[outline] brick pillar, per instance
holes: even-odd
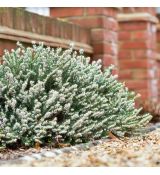
[[[119,34],[119,59],[120,79],[126,82],[126,84],[130,89],[135,91],[141,94],[143,99],[148,99],[152,98],[157,99],[158,92],[157,83],[158,83],[157,78],[157,67],[155,58],[156,52],[156,28],[157,18],[149,13],[131,13],[129,14],[119,14],[118,17],[119,25],[120,29]]]
[[[52,8],[50,9],[51,15],[52,17],[61,18],[79,25],[83,27],[89,28],[91,32],[91,44],[93,47],[93,59],[102,59],[103,65],[105,67],[111,64],[113,64],[117,65],[117,58],[118,50],[117,37],[118,23],[116,18],[118,10],[118,8],[109,8],[111,7],[105,8],[85,8],[81,7],[75,8],[68,8],[64,7],[66,8]]]

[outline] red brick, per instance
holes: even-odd
[[[115,31],[117,32],[119,30],[119,26],[117,20],[113,18],[111,18],[105,17],[104,22],[105,29]]]
[[[104,39],[105,31],[102,29],[96,29],[94,30],[95,29],[91,30],[91,36],[93,41],[102,41]]]
[[[132,59],[132,54],[133,56],[132,50],[124,50],[120,49],[118,53],[118,58],[121,59],[130,59],[128,60]]]
[[[109,31],[107,32],[105,32],[104,39],[105,40],[110,42],[114,42],[117,43],[118,37],[117,32]]]
[[[80,42],[90,44],[91,40],[91,35],[90,31],[82,28],[80,31]],[[68,33],[69,33],[69,32],[68,31]]]
[[[52,7],[50,10],[50,15],[53,17],[59,17],[57,18],[66,17],[81,16],[83,16],[84,12],[84,8],[82,7]]]
[[[145,31],[136,31],[138,32],[133,32],[133,39],[136,40],[144,40],[151,39],[149,32]]]
[[[92,28],[93,27],[102,27],[110,30],[117,31],[118,29],[118,25],[117,20],[111,17],[105,16],[104,16],[103,12],[106,14],[108,14],[108,12],[113,11],[114,13],[113,17],[114,16],[115,16],[117,12],[117,9],[115,8],[86,8],[89,12],[90,14],[87,16],[83,15],[79,13],[79,17],[78,18],[72,18],[74,14],[74,17],[76,16],[73,11],[72,13],[72,10],[77,12],[81,11],[75,10],[78,8],[51,8],[51,16],[62,18],[61,17],[69,18],[66,20],[68,20],[76,24],[78,24],[84,27]],[[85,8],[79,8],[82,10],[83,9],[85,12]],[[102,13],[102,15],[101,16],[98,14]],[[94,13],[96,14],[95,16],[93,15]],[[92,16],[89,16],[90,15]]]
[[[154,64],[150,61],[149,63],[149,61],[145,59],[143,60],[127,60],[121,61],[119,62],[120,68],[121,69],[136,69],[143,68],[141,69],[152,68],[150,67]]]
[[[126,40],[131,40],[132,36],[132,33],[130,32],[125,31],[121,31],[118,33],[118,37],[120,41],[123,40],[121,41]]]
[[[153,69],[152,71],[146,70],[134,70],[133,73],[133,78],[136,79],[150,79],[155,77],[155,74]]]
[[[69,20],[75,24],[77,24],[83,27],[92,28],[103,28],[105,27],[104,22],[104,17],[102,17],[96,16],[98,17],[94,16],[96,17],[86,17],[74,18],[74,19],[72,18]]]
[[[122,49],[148,49],[149,47],[149,43],[144,41],[139,42],[133,41],[127,41],[123,43],[120,45],[121,50]]]
[[[94,54],[97,54],[95,55],[100,54],[104,54],[102,53],[113,55],[117,55],[117,45],[116,44],[108,43],[104,43],[100,42],[102,43],[93,43]]]
[[[133,53],[134,58],[137,59],[145,59],[150,57],[153,58],[153,51],[151,50],[134,50]]]
[[[119,73],[119,77],[120,81],[122,79],[131,79],[132,77],[132,71],[131,70],[127,70],[125,71],[121,70]]]
[[[148,81],[146,80],[127,80],[125,83],[128,88],[132,90],[148,89],[146,88],[148,88]]]
[[[16,47],[16,42],[14,42],[10,40],[3,40],[3,38],[0,42],[0,55],[1,57],[4,53],[5,48],[6,50],[11,51],[11,49],[15,49]]]
[[[117,65],[117,61],[116,57],[115,57],[111,55],[106,55],[102,57],[103,66],[106,67],[110,66],[111,64],[116,65]]]
[[[148,41],[148,47],[151,49],[155,50],[156,48],[156,41],[155,41],[151,39],[149,40]]]
[[[110,16],[115,18],[117,14],[117,10],[118,12],[117,8],[107,7],[99,7],[101,8],[97,7],[92,7],[90,8],[86,8],[87,14],[88,15],[103,15]]]
[[[11,49],[15,49],[16,47],[16,42],[11,41],[9,40],[5,40],[3,43],[3,48],[9,51],[11,51]]]
[[[117,42],[117,33],[112,31],[108,31],[104,29],[93,29],[91,32],[92,40],[95,41],[106,41],[113,42]]]
[[[147,22],[137,22],[139,21],[135,22],[137,21],[133,22],[135,21],[131,22],[132,21],[128,22],[129,21],[125,22],[119,22],[120,28],[120,30],[134,31],[137,30],[144,30],[148,29],[149,25],[149,23]]]

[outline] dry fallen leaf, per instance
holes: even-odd
[[[58,143],[59,148],[62,148],[72,146],[70,144],[66,144]]]
[[[41,143],[37,142],[35,144],[35,149],[38,151],[40,151],[41,147],[40,148],[40,144]]]
[[[111,140],[119,141],[123,143],[123,141],[119,138],[120,137],[116,135],[111,131],[110,130],[108,136],[109,134],[109,138],[113,139]]]
[[[118,140],[117,139],[119,140],[119,138],[114,134],[110,131],[109,132],[109,136],[110,138],[116,140],[114,139]]]

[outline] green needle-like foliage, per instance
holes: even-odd
[[[11,146],[33,146],[35,142],[39,142],[44,145],[50,142],[55,142],[56,138],[60,138],[65,143],[69,143],[73,144],[77,143],[86,142],[93,139],[98,139],[107,136],[108,132],[112,131],[123,134],[127,132],[131,132],[144,126],[148,123],[151,118],[150,114],[139,115],[140,109],[135,109],[135,94],[127,89],[124,84],[117,81],[117,76],[112,75],[113,66],[108,67],[103,72],[101,69],[101,60],[93,61],[90,65],[90,59],[82,54],[82,49],[79,54],[73,50],[72,46],[68,49],[63,51],[61,48],[53,49],[49,47],[45,48],[42,43],[37,46],[34,43],[32,47],[25,48],[18,42],[18,47],[10,53],[6,50],[3,59],[3,63],[0,67],[0,146],[6,147]]]

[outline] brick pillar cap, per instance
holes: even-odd
[[[158,18],[154,16],[149,13],[128,13],[126,14],[119,14],[118,13],[117,18],[119,22],[135,21],[144,21],[153,23],[157,23],[159,22]]]

